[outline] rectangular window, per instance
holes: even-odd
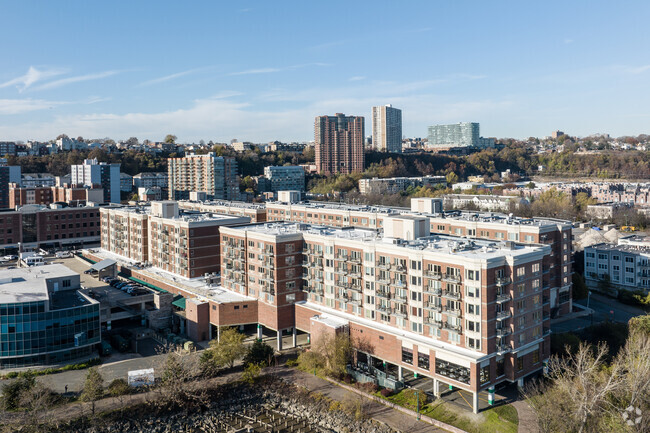
[[[407,349],[409,348],[402,347],[402,362],[406,363],[407,364],[413,365],[413,353],[412,349]]]
[[[524,366],[523,357],[519,357],[518,359],[517,357],[517,367],[518,371],[522,371],[524,368]]]

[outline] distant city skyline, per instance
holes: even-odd
[[[650,96],[650,59],[647,54],[650,37],[644,30],[650,6],[647,2],[546,2],[533,4],[476,2],[334,2],[325,7],[308,2],[274,3],[263,2],[227,3],[198,2],[189,7],[169,0],[151,4],[76,2],[4,2],[0,80],[0,140],[47,140],[64,133],[72,137],[163,140],[171,132],[182,142],[214,141],[227,142],[234,137],[253,142],[313,140],[313,119],[321,114],[341,112],[371,120],[371,107],[390,104],[403,110],[403,136],[426,137],[428,125],[478,121],[483,137],[514,138],[543,137],[558,129],[579,137],[602,132],[615,136],[650,133],[650,110],[644,103]]]

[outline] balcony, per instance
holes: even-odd
[[[451,316],[460,317],[461,315],[461,310],[456,308],[451,308],[447,306],[445,306],[444,310],[447,315]]]
[[[497,327],[496,332],[497,337],[503,337],[507,336],[511,334],[511,332],[510,328],[498,328]]]
[[[456,291],[452,291],[444,290],[446,291],[442,291],[442,297],[448,299],[456,300],[460,300],[461,294],[460,292]]]
[[[510,294],[497,294],[496,298],[496,302],[499,304],[507,302],[511,300],[511,298]]]
[[[409,300],[408,299],[406,295],[394,295],[393,299],[394,299],[395,302],[404,303],[405,303]]]
[[[357,292],[362,292],[362,286],[358,285],[356,285],[352,284],[347,286],[348,289]]]
[[[433,317],[425,317],[424,320],[424,322],[428,324],[438,328],[442,328],[443,324],[442,321],[437,320]]]
[[[437,312],[441,312],[442,310],[442,306],[438,304],[431,302],[427,302],[424,304],[424,308],[427,310],[435,311]]]
[[[543,305],[548,305],[550,302],[550,298],[545,296],[543,298]]]
[[[377,281],[378,283],[385,284],[391,284],[392,282],[392,280],[390,278],[386,277],[379,277]]]
[[[376,306],[376,310],[382,312],[386,313],[390,313],[391,310],[389,306],[379,304],[379,305]]]
[[[425,286],[424,288],[424,292],[430,294],[437,295],[435,296],[440,296],[442,292],[443,291],[439,288],[434,288],[429,286]]]
[[[390,270],[391,269],[391,265],[392,264],[383,262],[385,263],[380,262],[377,266],[378,268],[386,270]]]
[[[388,291],[381,290],[377,290],[376,295],[377,297],[386,299],[390,299],[391,297],[391,293]]]
[[[507,319],[511,317],[511,312],[508,310],[504,311],[498,311],[496,315],[496,320],[498,321],[502,321]]]
[[[503,286],[507,285],[511,283],[511,279],[508,277],[497,277],[496,280],[496,285],[499,286]]]
[[[361,276],[362,276],[360,271],[350,271],[349,274],[350,277],[355,278],[361,278]]]
[[[403,280],[395,280],[391,282],[391,285],[398,288],[402,288],[406,287],[406,282]]]
[[[443,281],[456,283],[460,283],[461,282],[461,278],[459,275],[451,274],[444,274],[442,277]]]
[[[407,272],[407,270],[405,266],[399,265],[397,267],[396,265],[395,272],[397,273],[401,273],[403,274]]]
[[[359,264],[361,264],[362,260],[361,257],[350,257],[348,261],[352,263]]]
[[[547,336],[551,334],[551,329],[547,327],[543,327],[543,336]]]
[[[443,327],[451,331],[458,332],[458,333],[462,332],[462,329],[460,325],[453,325],[447,322],[443,322]]]
[[[500,344],[502,345],[497,345],[496,350],[498,355],[502,355],[507,353],[511,351],[512,349],[509,345],[505,344]]]
[[[350,298],[348,301],[350,303],[354,305],[360,306],[361,304],[361,300],[359,299]]]
[[[425,276],[429,278],[437,280],[441,279],[442,275],[440,272],[436,271],[426,271]]]
[[[407,316],[407,312],[399,309],[395,309],[395,307],[392,311],[392,314],[398,317],[406,318]]]
[[[550,320],[550,313],[546,312],[544,312],[543,314],[543,318],[544,322],[546,320]]]

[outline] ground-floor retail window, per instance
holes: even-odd
[[[470,383],[470,369],[444,360],[436,359],[435,364],[435,373],[439,375],[444,376],[457,381],[468,384]]]
[[[429,370],[430,364],[430,358],[428,354],[422,353],[418,353],[418,367],[422,369]]]
[[[412,365],[413,363],[413,353],[412,349],[410,349],[402,347],[402,362]]]

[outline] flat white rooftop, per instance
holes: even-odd
[[[35,267],[22,268],[0,271],[0,304],[44,301],[49,299],[46,280],[52,278],[58,278],[79,275],[68,268],[60,264],[52,264]]]

